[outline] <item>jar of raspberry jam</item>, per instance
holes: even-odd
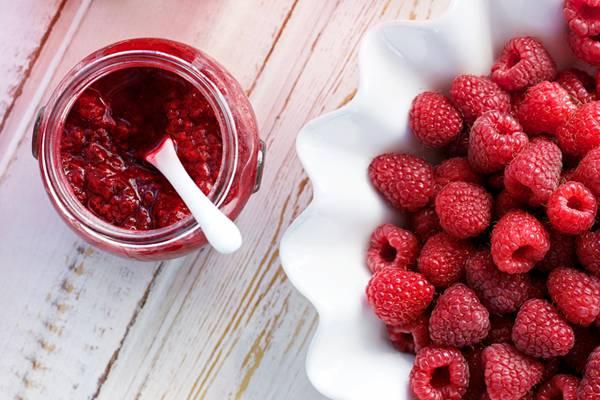
[[[165,178],[144,159],[145,152],[167,134],[173,139],[179,157],[188,173],[210,200],[232,219],[238,215],[252,193],[259,188],[265,145],[259,140],[255,117],[248,99],[240,86],[224,68],[204,53],[185,44],[162,39],[143,38],[122,41],[98,50],[84,59],[69,72],[40,111],[35,125],[32,146],[34,156],[38,159],[43,182],[53,205],[67,224],[92,245],[117,254],[143,260],[167,259],[180,256],[206,244],[206,239],[185,205]]]

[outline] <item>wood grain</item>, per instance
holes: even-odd
[[[253,0],[249,1],[222,0],[165,2],[150,0],[93,1],[60,63],[50,88],[79,58],[110,42],[134,36],[160,36],[188,42],[216,57],[237,77],[250,96],[257,115],[262,136],[269,148],[262,190],[253,197],[238,220],[246,240],[241,252],[225,258],[207,249],[180,260],[164,263],[136,263],[92,250],[73,235],[52,210],[38,181],[36,165],[29,152],[29,134],[11,154],[1,154],[12,161],[0,179],[0,258],[4,274],[0,286],[0,304],[11,304],[0,323],[0,393],[8,399],[323,399],[309,384],[304,371],[306,349],[319,319],[310,305],[295,291],[284,275],[278,256],[278,244],[284,230],[310,201],[311,188],[294,153],[294,140],[301,126],[311,118],[344,104],[354,95],[357,82],[356,54],[360,38],[368,28],[381,21],[399,18],[427,18],[445,9],[446,0],[388,1]],[[23,84],[23,92],[0,135],[9,135],[25,112],[50,60],[82,3],[68,0]]]

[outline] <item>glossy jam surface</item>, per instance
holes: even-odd
[[[204,193],[209,193],[218,176],[222,158],[222,138],[217,119],[208,102],[196,88],[184,79],[172,73],[154,68],[129,68],[109,74],[96,82],[77,99],[64,124],[60,149],[62,168],[76,197],[86,208],[108,223],[131,230],[149,230],[168,226],[188,216],[189,211],[172,187],[155,168],[143,160],[144,154],[165,135],[169,135],[174,141],[178,154],[186,170]]]

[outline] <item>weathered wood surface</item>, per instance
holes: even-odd
[[[8,399],[323,399],[307,381],[304,371],[305,353],[318,320],[313,308],[290,286],[278,260],[278,242],[284,230],[312,198],[310,186],[295,155],[294,142],[298,130],[309,119],[340,106],[353,96],[357,82],[356,54],[361,35],[378,22],[401,18],[427,18],[444,10],[447,0],[347,1],[296,0],[202,1],[121,0],[117,1],[22,1],[0,0],[0,45],[18,49],[16,60],[10,50],[0,46],[0,117],[0,189],[0,303],[3,307],[0,329],[0,394]],[[262,190],[252,198],[238,221],[246,239],[243,248],[233,256],[222,257],[207,249],[180,260],[164,263],[136,263],[93,250],[69,231],[54,213],[39,182],[36,164],[29,154],[30,129],[36,107],[75,62],[96,48],[117,40],[139,36],[157,36],[181,40],[204,50],[218,59],[237,77],[250,96],[269,152]],[[10,21],[10,29],[3,28],[2,21]],[[18,25],[13,18],[27,21]]]

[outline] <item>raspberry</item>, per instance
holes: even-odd
[[[566,320],[574,324],[585,326],[591,325],[600,313],[600,287],[586,273],[570,268],[561,267],[553,270],[548,277],[547,281],[547,285],[550,296],[559,310],[564,316]]]
[[[560,149],[553,143],[548,140],[542,138],[538,138],[529,143],[506,167],[504,181],[506,189],[512,196],[533,206],[544,205],[552,193],[558,188],[562,166],[562,155]]]
[[[492,79],[501,87],[509,91],[513,91],[526,88],[545,80],[552,80],[556,72],[556,67],[554,61],[541,43],[537,40],[531,37],[518,37],[510,40],[505,46],[502,52],[496,62],[492,67]]]
[[[402,269],[406,269],[415,265],[419,251],[419,244],[417,239],[414,234],[406,230],[390,224],[385,224],[378,227],[371,235],[369,247],[367,253],[367,267],[374,273],[385,267],[393,267]]]
[[[576,254],[581,264],[591,273],[600,278],[600,230],[593,232],[587,232],[579,236],[576,240]]]
[[[578,388],[578,400],[596,400],[600,399],[600,347],[598,347],[588,357],[583,377]]]
[[[425,145],[429,147],[436,148],[442,147],[448,144],[456,138],[460,133],[462,129],[462,118],[460,114],[448,99],[440,93],[432,92],[425,92],[418,95],[413,101],[409,116],[409,125],[416,137]]]
[[[550,197],[547,204],[547,215],[550,222],[555,229],[561,233],[574,235],[582,233],[589,230],[594,223],[597,211],[597,202],[595,197],[589,189],[579,182],[570,181],[560,186]]]
[[[596,147],[600,146],[600,101],[594,101],[581,106],[563,126],[557,130],[557,136],[559,145],[563,152],[571,156],[582,158],[590,151]]]
[[[526,301],[519,311],[515,320],[512,332],[512,339],[517,349],[530,356],[547,359],[553,357],[566,355],[571,349],[574,343],[574,333],[571,327],[562,318],[554,308],[554,307],[544,300],[536,299]]]
[[[503,90],[489,78],[483,76],[465,75],[458,75],[453,79],[450,89],[450,96],[452,100],[462,113],[466,122],[471,123],[487,111],[494,110],[504,112],[509,112],[511,108],[510,95]]]
[[[463,355],[466,359],[469,370],[469,385],[467,391],[462,400],[480,400],[486,389],[483,371],[483,367],[481,357],[482,348],[478,347],[470,347],[463,350]]]
[[[554,376],[543,384],[538,390],[536,394],[536,400],[577,400],[577,388],[579,384],[579,380],[575,376],[563,374],[559,374]]]
[[[568,23],[569,29],[579,36],[588,36],[600,34],[600,3],[596,0],[565,0],[563,11],[563,15]]]
[[[488,334],[490,327],[489,313],[486,308],[482,305],[474,292],[463,284],[455,284],[444,291],[442,295],[438,298],[437,303],[432,312],[429,322],[430,337],[434,344],[443,346],[462,347],[478,343],[484,339]]]
[[[558,82],[553,82],[543,81],[528,89],[523,100],[518,107],[516,115],[524,130],[529,134],[536,135],[544,133],[554,135],[558,127],[564,123],[577,108],[568,92]]]
[[[409,220],[409,224],[412,230],[422,242],[426,242],[429,237],[442,230],[436,213],[434,207],[426,207],[411,214]]]
[[[465,263],[469,256],[472,249],[469,242],[454,238],[445,233],[439,233],[430,237],[424,245],[418,259],[418,269],[425,277],[432,284],[437,287],[447,287],[460,280],[463,274]]]
[[[510,211],[515,210],[522,209],[523,205],[520,201],[511,196],[507,191],[504,190],[496,196],[495,203],[495,214],[496,218],[500,218]]]
[[[407,271],[396,268],[384,268],[373,275],[367,287],[366,291],[367,299],[378,318],[388,325],[403,325],[408,324],[414,321],[425,311],[432,301],[436,289],[420,274],[415,272]]]
[[[584,71],[574,68],[569,68],[559,73],[556,80],[569,94],[574,102],[578,105],[584,104],[596,100],[595,89],[595,83],[594,78]]]
[[[526,396],[535,385],[541,380],[544,368],[542,363],[519,352],[509,344],[504,343],[500,344],[494,344],[484,349],[482,353],[482,359],[484,367],[484,374],[487,387],[487,394],[491,400],[518,400]]]
[[[586,62],[595,66],[600,65],[600,42],[598,41],[596,36],[588,36],[582,37],[578,36],[572,32],[569,32],[568,41],[571,48],[576,57]]]
[[[585,156],[579,163],[577,167],[572,174],[572,179],[583,183],[596,197],[600,198],[600,146],[588,152]]]
[[[435,201],[435,209],[440,221],[441,225],[446,232],[455,237],[463,239],[476,236],[483,232],[490,225],[492,214],[492,209],[493,203],[492,196],[480,186],[471,183],[459,182],[453,182],[446,185],[440,192]]]
[[[468,155],[469,161],[475,170],[479,171],[486,174],[502,170],[527,144],[530,141],[520,125],[509,113],[502,113],[495,111],[490,111],[477,119],[472,127],[469,143]]]
[[[511,343],[511,338],[512,328],[514,323],[513,319],[508,317],[496,315],[492,315],[490,318],[490,330],[488,335],[485,340],[485,343],[489,344],[500,343]]]
[[[567,265],[574,265],[576,260],[575,255],[575,239],[573,236],[560,234],[552,229],[548,229],[550,237],[550,248],[543,260],[536,264],[536,268],[541,271],[549,272],[555,268]]]
[[[524,302],[529,299],[530,294],[533,290],[533,285],[530,276],[526,274],[509,274],[499,271],[493,263],[490,253],[486,250],[482,250],[470,257],[465,266],[467,283],[477,294],[483,303],[491,313],[507,314],[517,311]]]
[[[467,390],[469,383],[469,372],[467,362],[461,353],[456,349],[432,346],[421,349],[417,354],[410,375],[410,387],[417,400],[460,400]]]
[[[375,187],[394,207],[410,211],[414,211],[427,205],[434,194],[433,171],[431,165],[422,159],[412,155],[406,154],[385,154],[377,157],[372,161],[369,167],[369,176],[371,181]]]
[[[404,325],[386,326],[388,336],[393,345],[401,352],[414,354],[421,349],[430,345],[429,328],[428,329],[429,320],[427,315],[422,315],[414,322]]]
[[[511,274],[528,272],[538,261],[542,260],[548,251],[550,246],[549,235],[545,228],[536,218],[525,212],[521,211],[511,211],[502,217],[497,223],[492,232],[491,239],[491,253],[495,264],[499,270]]]
[[[588,356],[600,343],[597,333],[591,328],[574,327],[575,337],[575,343],[572,349],[564,358],[567,365],[575,370],[579,374],[583,373]]]
[[[434,179],[436,186],[436,193],[449,183],[459,181],[478,184],[481,182],[479,175],[473,171],[466,158],[462,157],[453,157],[455,158],[450,158],[443,161],[438,165],[434,167]]]

